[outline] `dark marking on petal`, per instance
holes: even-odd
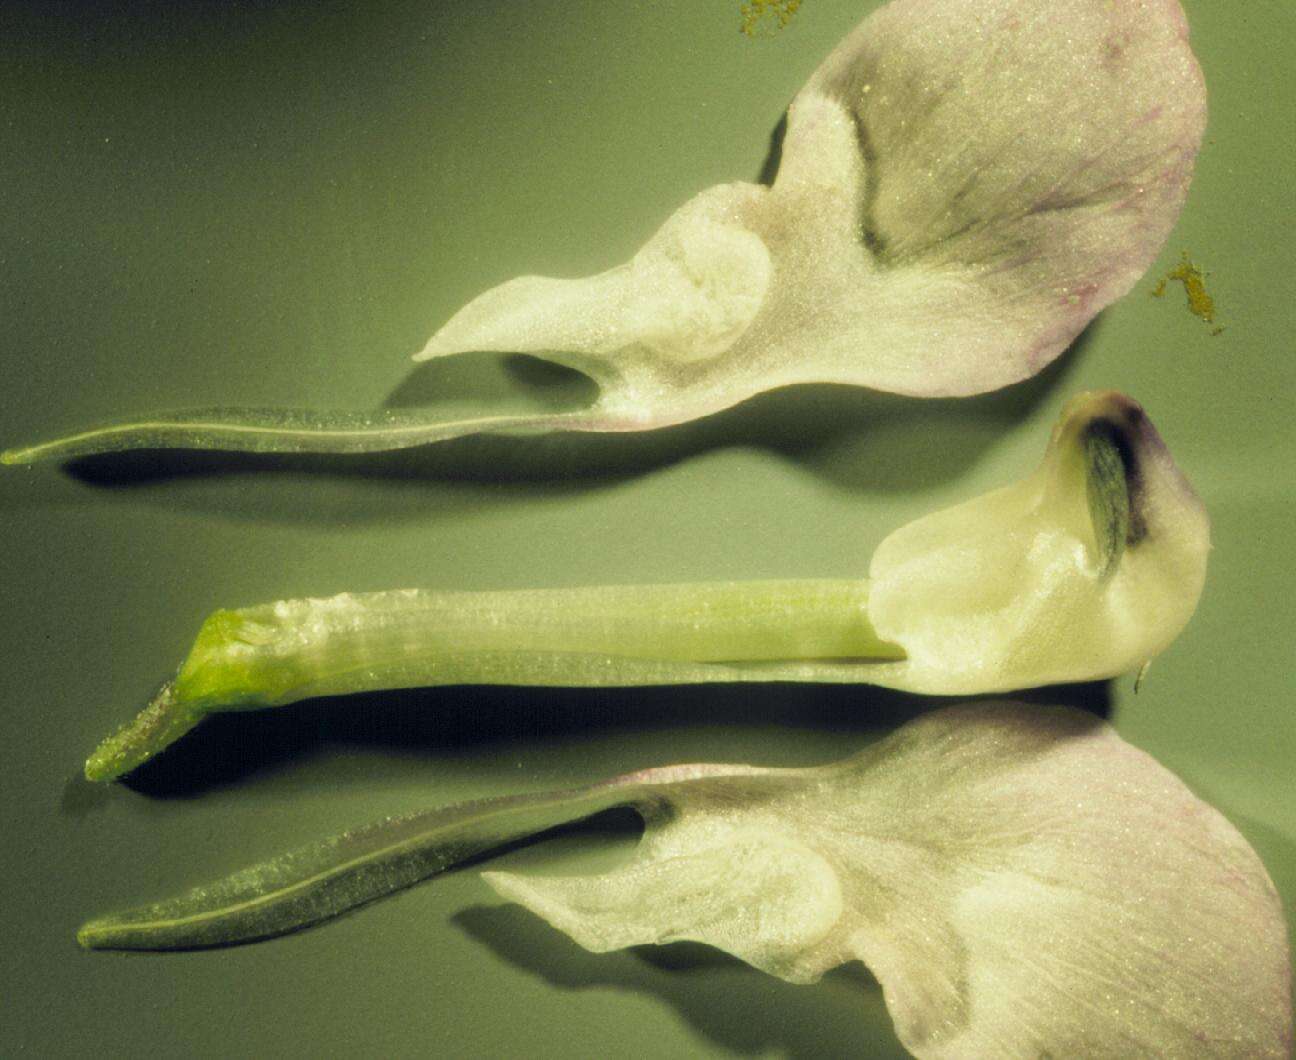
[[[879,188],[879,168],[877,162],[877,153],[868,130],[857,108],[851,108],[858,146],[864,165],[864,191],[859,222],[860,239],[878,264],[889,264],[890,248],[887,240],[876,224],[876,206]]]
[[[1129,500],[1125,476],[1125,465],[1111,431],[1100,428],[1110,426],[1104,421],[1096,421],[1086,428],[1083,439],[1089,512],[1101,566],[1101,577],[1108,578],[1118,566],[1124,551],[1129,528]]]
[[[1125,549],[1138,546],[1146,537],[1148,532],[1142,499],[1144,485],[1141,464],[1135,442],[1145,427],[1146,416],[1139,407],[1132,404],[1113,411],[1112,417],[1096,418],[1085,427],[1082,439],[1086,460],[1089,510],[1098,547],[1103,559],[1103,576],[1109,575],[1118,565]]]

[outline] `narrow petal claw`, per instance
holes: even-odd
[[[606,431],[620,429],[606,414],[589,410],[547,413],[448,417],[440,411],[414,412],[387,410],[371,414],[319,413],[297,410],[224,408],[174,412],[91,428],[64,437],[0,452],[0,465],[22,465],[48,460],[66,461],[90,455],[144,449],[214,450],[253,453],[365,453],[397,450],[480,433],[526,434],[568,430]]]

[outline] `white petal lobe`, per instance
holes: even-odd
[[[808,981],[843,961],[862,959],[879,979],[902,1042],[918,1057],[1055,1056],[1282,1057],[1291,1044],[1290,952],[1276,891],[1252,849],[1230,824],[1148,756],[1123,742],[1109,726],[1081,712],[1022,704],[945,709],[922,717],[850,760],[821,768],[654,780],[654,771],[623,779],[627,800],[644,808],[648,828],[634,861],[618,871],[588,879],[526,879],[498,872],[487,877],[501,893],[524,903],[591,950],[685,938],[708,942],[795,983]]]
[[[978,394],[1030,376],[1060,353],[1099,310],[1126,292],[1157,255],[1184,201],[1205,122],[1205,91],[1177,0],[1114,3],[1106,0],[894,0],[872,14],[830,54],[790,106],[779,171],[772,188],[735,183],[710,188],[682,206],[627,266],[584,281],[512,281],[476,299],[435,335],[422,357],[483,348],[539,353],[587,370],[604,387],[600,407],[643,425],[668,423],[718,410],[773,387],[802,382],[839,382],[923,396]]]
[[[691,940],[707,942],[762,969],[799,982],[818,978],[802,969],[797,956],[823,940],[842,915],[842,896],[835,871],[822,856],[782,835],[740,831],[711,846],[673,857],[651,860],[599,878],[529,879],[506,873],[482,874],[500,894],[529,907],[592,951],[601,952],[633,945]]]

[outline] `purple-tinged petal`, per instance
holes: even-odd
[[[597,382],[601,395],[589,409],[539,416],[354,418],[237,410],[179,414],[94,429],[54,441],[0,453],[1,464],[141,447],[358,452],[397,448],[482,432],[634,431],[692,420],[789,383],[837,382],[920,396],[964,395],[991,390],[1032,375],[1059,354],[1099,310],[1126,292],[1149,265],[1173,226],[1184,199],[1205,123],[1205,90],[1178,0],[894,0],[873,13],[833,51],[792,102],[777,179],[771,187],[736,182],[708,188],[683,205],[628,263],[586,279],[515,278],[475,298],[433,334],[418,360],[481,350],[532,353],[577,368]]]
[[[1109,726],[1076,710],[1005,705],[945,709],[912,722],[859,756],[835,766],[682,782],[653,789],[644,838],[631,865],[598,877],[548,879],[489,872],[485,877],[502,894],[531,908],[591,950],[684,939],[709,943],[792,982],[808,982],[845,961],[861,959],[879,979],[901,1040],[917,1057],[1056,1056],[1284,1057],[1291,1046],[1290,953],[1277,893],[1253,850],[1232,826],[1153,759],[1122,741]]]
[[[1255,853],[1233,826],[1170,773],[1093,716],[1068,708],[984,704],[933,711],[844,762],[804,770],[693,764],[650,769],[570,791],[494,798],[392,819],[308,846],[173,899],[90,922],[78,935],[91,948],[170,949],[247,942],[312,925],[530,834],[616,806],[634,806],[645,819],[645,834],[629,864],[600,876],[549,879],[494,872],[485,877],[501,893],[531,908],[593,951],[686,939],[711,944],[790,982],[811,982],[841,963],[862,960],[879,979],[901,1041],[918,1057],[1053,1056],[1283,1057],[1292,1041],[1290,951],[1279,897]]]

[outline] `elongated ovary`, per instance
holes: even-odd
[[[178,738],[209,711],[277,706],[316,696],[408,687],[476,683],[546,686],[620,686],[680,683],[722,679],[727,671],[707,664],[902,658],[901,649],[878,638],[867,617],[868,582],[862,579],[629,586],[489,592],[390,591],[293,600],[216,612],[207,619],[179,673],[135,720],[104,741],[85,764],[90,779],[109,779],[129,771]]]
[[[171,743],[209,711],[276,706],[315,696],[432,685],[633,686],[749,681],[863,682],[928,695],[971,695],[1110,677],[1138,667],[1168,647],[1191,617],[1203,587],[1210,543],[1208,515],[1141,408],[1121,394],[1080,394],[1064,408],[1039,467],[1019,481],[901,526],[877,546],[866,579],[768,581],[486,592],[396,591],[279,602],[211,615],[180,670],[136,719],[103,743],[86,764],[87,777],[107,780],[129,771]]]

